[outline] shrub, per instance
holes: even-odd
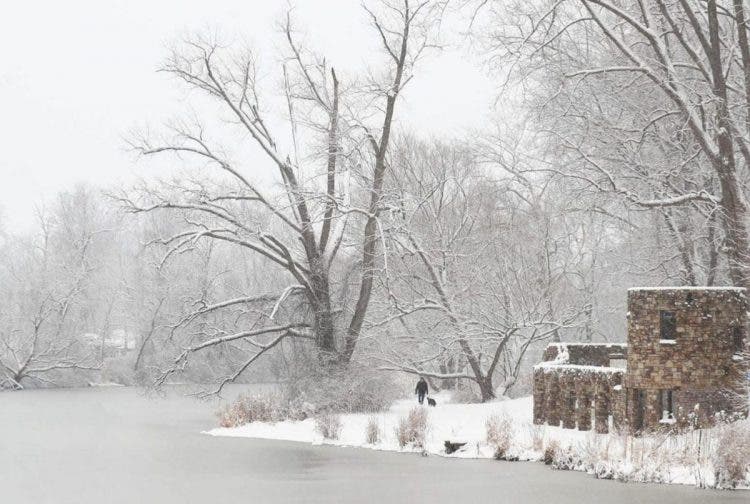
[[[386,375],[358,368],[333,371],[328,373],[312,372],[302,377],[298,377],[286,383],[281,394],[261,394],[250,396],[241,396],[232,404],[222,407],[217,414],[221,427],[234,427],[252,422],[274,422],[286,420],[301,420],[326,413],[343,413],[378,412],[387,409],[399,395],[400,388]]]
[[[424,448],[428,423],[427,409],[420,407],[415,407],[409,413],[407,417],[401,417],[396,432],[396,436],[401,448],[411,445],[417,448]]]
[[[329,413],[325,413],[315,417],[315,430],[326,439],[338,439],[339,437],[342,426],[340,416],[336,414]]]
[[[609,455],[610,447],[610,436],[602,436],[589,432],[584,441],[578,443],[577,450],[580,458],[587,467],[596,470],[597,463],[602,462],[608,462],[610,457]]]
[[[274,401],[272,396],[253,395],[255,396],[240,395],[233,403],[223,406],[218,413],[219,419],[219,424],[223,427],[235,427],[256,421],[265,422],[276,421]]]
[[[451,398],[452,402],[460,404],[464,404],[481,403],[481,396],[479,393],[478,388],[469,383],[461,383],[461,381],[452,393]]]
[[[510,446],[514,431],[513,423],[511,418],[504,414],[491,416],[487,419],[485,424],[486,428],[486,437],[487,441],[495,450],[495,458],[500,459],[505,456]]]
[[[553,468],[561,470],[580,470],[588,467],[578,452],[569,446],[564,449],[559,448],[553,451],[551,464]]]
[[[559,442],[555,439],[550,439],[544,448],[543,462],[547,465],[551,465],[556,458],[557,454],[560,450]]]
[[[544,445],[545,431],[545,427],[542,425],[532,424],[529,428],[530,430],[531,446],[533,450],[539,452],[543,451]]]
[[[614,479],[617,475],[614,467],[611,462],[606,460],[602,460],[597,462],[594,466],[593,472],[595,477],[598,479]]]
[[[315,406],[309,403],[302,398],[288,400],[284,401],[281,397],[279,402],[283,402],[284,406],[283,410],[284,419],[300,421],[310,417],[312,417],[317,413]]]
[[[380,439],[380,431],[378,418],[372,415],[368,420],[366,427],[365,436],[367,444],[376,444]]]
[[[303,420],[314,413],[310,407],[301,401],[285,401],[277,394],[257,394],[255,395],[240,395],[233,403],[223,406],[217,414],[220,426],[225,427],[235,427],[253,422],[276,422],[286,420]]]
[[[314,371],[304,376],[289,381],[285,386],[284,395],[288,401],[295,401],[307,403],[317,412],[358,413],[374,413],[384,411],[400,396],[401,389],[395,383],[390,375],[375,372],[371,370],[359,367],[352,367],[342,370],[336,370],[325,373]]]
[[[717,441],[715,453],[713,459],[716,486],[720,488],[734,488],[738,485],[746,482],[747,474],[750,469],[750,423],[745,421],[738,421],[722,427]]]
[[[231,410],[231,405],[222,405],[216,415],[218,418],[218,422],[220,427],[224,428],[228,428],[235,427],[242,424],[236,419]]]

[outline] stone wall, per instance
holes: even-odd
[[[657,427],[662,419],[662,392],[671,391],[674,418],[696,412],[707,418],[721,410],[730,411],[731,406],[724,392],[738,381],[740,369],[732,360],[736,351],[733,340],[734,331],[741,331],[743,338],[746,333],[748,303],[743,289],[729,288],[656,288],[652,289],[630,289],[628,293],[628,350],[625,383],[627,391],[627,416],[633,430]],[[674,340],[661,339],[662,311],[674,314]]]
[[[733,412],[730,390],[742,383],[747,370],[737,357],[739,352],[747,352],[750,344],[747,337],[748,305],[744,289],[732,288],[637,288],[628,290],[628,344],[552,343],[544,350],[543,362],[534,367],[534,422],[583,430],[594,428],[599,432],[608,432],[608,420],[611,415],[615,425],[635,432],[658,428],[670,423],[709,422],[718,411]],[[627,359],[626,369],[610,367],[612,359]],[[671,414],[665,417],[664,408],[670,405],[671,397]]]
[[[550,362],[558,360],[563,361],[568,364],[609,367],[611,358],[626,358],[627,354],[627,344],[621,343],[549,343],[542,356],[542,362]]]
[[[622,358],[627,351],[625,344],[597,344],[553,343],[548,346],[544,353],[544,362],[535,366],[533,387],[534,403],[534,423],[586,430],[594,429],[599,433],[609,432],[611,416],[615,426],[622,426],[624,419],[624,394],[622,387],[625,370],[608,366],[610,358]]]

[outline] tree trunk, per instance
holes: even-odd
[[[718,99],[717,110],[717,141],[719,148],[718,159],[713,160],[718,175],[722,196],[721,206],[723,211],[722,215],[726,236],[726,246],[730,278],[735,286],[747,287],[746,263],[749,243],[745,222],[747,211],[737,179],[736,166],[727,99],[727,90],[721,56],[721,43],[716,1],[708,0],[707,5],[708,24],[711,50],[710,59],[713,82],[713,92]]]
[[[684,238],[684,231],[682,226],[677,226],[673,221],[669,210],[664,210],[663,215],[665,223],[673,238],[674,244],[678,251],[683,269],[683,276],[682,280],[684,285],[693,286],[697,284],[696,276],[693,265],[693,262],[688,244]]]
[[[478,377],[477,382],[480,390],[481,400],[483,403],[492,400],[496,398],[492,382],[492,376],[485,376],[483,377]]]
[[[13,390],[23,390],[24,388],[21,382],[25,376],[21,373],[17,373],[10,377],[10,380],[12,383]]]
[[[585,323],[584,332],[584,342],[592,342],[594,333],[593,326],[593,299],[590,295],[584,310]]]
[[[745,226],[745,221],[747,217],[747,211],[738,192],[738,187],[735,173],[727,173],[720,177],[722,188],[722,201],[724,226],[726,235],[726,246],[730,277],[734,286],[749,287],[747,271],[748,239],[747,230]]]
[[[748,43],[746,20],[744,10],[743,0],[733,0],[734,11],[736,19],[738,40],[738,45],[740,49],[741,58],[743,69],[745,96],[746,118],[746,131],[750,131],[750,47]]]
[[[311,305],[313,310],[314,325],[313,329],[316,337],[316,345],[325,361],[331,361],[336,358],[337,352],[335,340],[334,323],[331,304],[330,291],[330,286],[327,268],[322,263],[322,258],[310,262],[312,270],[310,277],[310,283],[312,291],[309,296]]]
[[[350,362],[361,331],[369,304],[373,286],[374,272],[378,240],[377,231],[377,220],[387,166],[386,159],[389,146],[392,125],[397,97],[401,89],[404,70],[406,64],[410,25],[413,19],[409,12],[409,4],[405,1],[405,11],[403,12],[404,30],[401,36],[401,42],[400,51],[397,59],[393,84],[387,96],[382,130],[379,143],[371,138],[372,145],[374,148],[375,160],[367,219],[364,232],[362,263],[362,277],[359,293],[352,318],[346,333],[344,349],[340,356],[342,363],[346,365]]]
[[[719,252],[717,245],[715,242],[715,232],[714,215],[712,212],[709,222],[708,239],[707,237],[709,259],[705,285],[709,286],[713,286],[715,281],[718,266]]]

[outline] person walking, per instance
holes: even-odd
[[[420,377],[419,382],[418,380],[415,390],[416,395],[417,393],[419,404],[423,404],[424,399],[428,392],[428,385],[424,377]]]

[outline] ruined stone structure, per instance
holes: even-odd
[[[732,412],[733,406],[729,392],[740,383],[745,369],[741,368],[739,354],[747,350],[746,332],[748,303],[744,289],[734,288],[637,288],[628,290],[628,344],[554,343],[547,346],[541,363],[534,368],[534,422],[605,433],[614,427],[627,429],[634,432],[688,422],[708,421],[719,411]]]
[[[543,354],[543,362],[534,368],[534,421],[539,424],[544,423],[583,430],[589,430],[593,427],[598,433],[608,433],[612,423],[621,425],[624,415],[624,394],[622,385],[625,375],[624,363],[627,353],[627,344],[560,343],[551,343]]]

